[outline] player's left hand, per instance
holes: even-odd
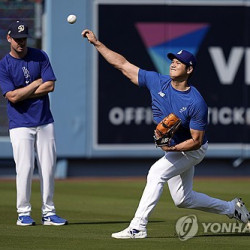
[[[175,133],[179,127],[181,123],[181,121],[174,113],[170,113],[170,114],[163,119],[163,120],[158,123],[154,132],[154,136],[153,136],[155,143],[156,147],[169,146],[171,140]]]

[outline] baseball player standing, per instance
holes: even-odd
[[[92,31],[87,29],[82,31],[82,36],[87,38],[90,43],[94,45],[97,50],[106,60],[109,63],[119,70],[136,85],[148,88],[152,98],[152,109],[155,122],[158,123],[165,117],[171,113],[176,114],[181,120],[181,126],[174,135],[171,146],[161,146],[165,152],[164,156],[154,163],[150,169],[147,178],[147,183],[136,212],[128,228],[116,233],[111,234],[113,238],[123,239],[136,238],[147,238],[147,232],[146,228],[149,216],[159,199],[163,190],[163,186],[167,181],[170,192],[176,206],[183,208],[189,208],[198,209],[203,211],[226,215],[230,218],[235,218],[244,223],[248,223],[249,213],[241,199],[236,198],[231,201],[223,201],[192,190],[194,171],[194,166],[202,161],[208,148],[208,144],[206,136],[206,131],[208,111],[206,103],[196,88],[188,83],[196,65],[196,59],[189,51],[182,50],[175,54],[170,52],[167,57],[171,60],[170,71],[170,75],[162,75],[158,73],[141,69],[127,61],[123,56],[109,49],[102,43],[98,40]]]
[[[39,172],[42,200],[42,223],[45,225],[63,225],[68,224],[66,220],[56,215],[55,207],[53,202],[54,186],[54,176],[56,160],[56,153],[53,118],[50,109],[49,98],[48,93],[53,91],[56,78],[54,74],[48,57],[45,52],[37,49],[27,47],[28,26],[21,21],[16,21],[9,26],[8,30],[7,39],[10,44],[10,52],[0,62],[0,85],[3,95],[8,101],[7,110],[9,121],[9,130],[16,167],[17,210],[18,216],[17,225],[22,226],[34,225],[35,223],[31,216],[31,206],[30,202],[32,178],[33,174],[35,156],[36,158]]]

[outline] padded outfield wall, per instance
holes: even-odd
[[[108,157],[151,158],[163,153],[153,145],[152,134],[155,126],[150,109],[150,97],[146,90],[140,89],[133,85],[119,72],[106,63],[89,43],[81,37],[81,31],[85,28],[93,29],[100,40],[110,48],[124,55],[130,62],[144,69],[157,71],[164,74],[168,73],[169,62],[166,57],[167,52],[176,52],[182,49],[187,49],[196,55],[198,62],[197,70],[192,78],[192,82],[199,90],[207,101],[209,108],[209,117],[208,136],[210,145],[207,156],[213,158],[250,158],[250,135],[249,131],[250,119],[250,99],[249,95],[250,81],[250,39],[248,25],[250,21],[250,1],[175,1],[161,0],[152,1],[70,0],[46,0],[43,27],[43,48],[49,55],[57,77],[56,90],[50,95],[53,114],[55,118],[57,146],[59,157],[98,158]],[[10,142],[6,139],[0,143],[0,157],[11,157]],[[67,24],[66,19],[68,14],[75,14],[78,18],[76,24]]]

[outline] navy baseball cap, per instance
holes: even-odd
[[[196,65],[196,59],[193,54],[185,50],[181,50],[175,54],[173,53],[168,53],[167,56],[170,60],[173,60],[175,58],[182,62],[183,63],[189,66],[193,66],[194,69]]]
[[[27,38],[28,36],[28,27],[24,22],[20,21],[16,21],[16,22],[11,23],[8,28],[8,35],[9,35],[13,38]]]

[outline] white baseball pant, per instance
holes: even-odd
[[[200,149],[186,152],[168,152],[156,162],[152,166],[149,171],[147,178],[147,183],[145,188],[135,215],[130,224],[130,227],[134,229],[141,230],[145,229],[147,225],[149,216],[156,205],[162,193],[165,182],[167,182],[173,200],[176,206],[184,208],[191,208],[219,214],[233,215],[234,207],[233,203],[213,198],[201,193],[196,192],[192,190],[193,184],[194,166],[201,162],[205,155],[208,146],[206,142]]]
[[[16,164],[16,178],[17,200],[17,213],[21,216],[30,215],[31,211],[30,196],[31,198],[31,187],[34,168],[34,162],[36,157],[39,175],[42,200],[42,212],[43,216],[55,215],[55,207],[53,202],[54,186],[54,177],[56,162],[56,151],[54,131],[54,124],[51,123],[46,125],[35,127],[23,127],[10,129],[10,137],[12,145],[15,164]]]

